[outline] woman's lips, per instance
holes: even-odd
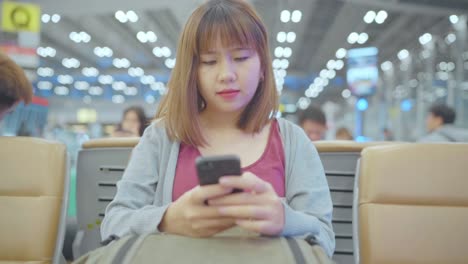
[[[218,95],[225,99],[233,99],[238,95],[240,91],[238,90],[231,89],[227,89],[219,92],[216,94]]]

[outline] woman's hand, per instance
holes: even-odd
[[[236,219],[235,223],[245,229],[267,235],[277,235],[282,232],[284,225],[284,208],[281,201],[271,184],[259,178],[250,172],[246,172],[241,176],[228,176],[220,178],[220,185],[228,189],[240,188],[244,190],[244,192],[213,198],[208,200],[209,205],[216,209],[222,215],[226,217],[231,217]]]
[[[168,207],[158,228],[160,231],[175,234],[194,237],[208,237],[231,227],[235,225],[235,220],[228,216],[221,214],[217,206],[207,206],[205,201],[223,196],[232,192],[232,188],[226,187],[216,184],[217,185],[198,186],[182,195],[179,199],[174,202]]]

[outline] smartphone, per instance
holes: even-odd
[[[221,155],[223,156],[218,156],[198,157],[196,160],[196,167],[199,181],[200,185],[205,185],[216,184],[219,182],[219,178],[223,176],[240,176],[241,174],[240,158],[236,155]],[[239,192],[243,190],[236,189],[232,192]]]

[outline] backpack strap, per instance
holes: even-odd
[[[286,239],[289,247],[290,248],[295,260],[295,263],[298,264],[306,264],[306,262],[304,256],[300,247],[295,238],[291,237],[287,237]]]

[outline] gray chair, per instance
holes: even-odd
[[[112,200],[116,192],[116,182],[121,179],[134,146],[138,143],[139,138],[109,138],[101,139],[91,140],[83,144],[83,149],[78,153],[76,194],[78,231],[72,246],[73,254],[75,259],[101,246],[100,225],[103,218],[106,207]]]
[[[381,142],[359,143],[351,141],[316,141],[314,143],[319,153],[325,172],[329,186],[334,209],[332,222],[335,233],[336,245],[335,252],[333,258],[338,264],[354,264],[353,252],[352,217],[353,194],[355,173],[360,154],[364,148],[375,145],[390,144],[396,143]]]

